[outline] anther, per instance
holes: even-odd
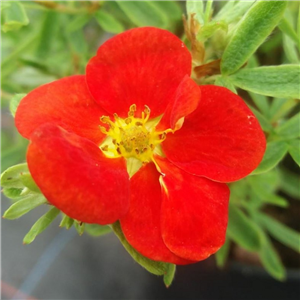
[[[103,123],[110,124],[111,122],[110,118],[107,116],[102,116],[100,119],[101,122]]]
[[[144,111],[146,115],[149,115],[151,111],[150,108],[146,105],[143,106],[145,107]]]
[[[102,146],[101,149],[103,151],[108,151],[108,145],[104,145],[106,146]]]
[[[115,146],[116,144],[116,139],[113,139],[112,142]]]
[[[141,122],[136,122],[135,125],[138,126],[143,126],[143,123]]]
[[[131,118],[127,118],[126,117],[125,122],[127,125],[131,123],[132,121],[132,119]]]
[[[99,126],[101,132],[105,134],[109,134],[108,133],[105,127],[101,126]]]
[[[132,104],[130,107],[130,111],[131,111],[135,112],[136,110],[136,104]]]
[[[136,148],[135,151],[137,155],[140,153],[139,149]]]
[[[121,154],[121,152],[119,147],[117,147],[116,151],[117,151],[120,156]]]
[[[119,119],[119,117],[115,112],[113,115],[115,119],[115,120]]]

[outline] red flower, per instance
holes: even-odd
[[[191,72],[191,55],[182,42],[174,35],[164,30],[153,28],[138,28],[123,33],[105,42],[88,64],[85,76],[72,76],[41,86],[30,93],[21,101],[16,114],[16,125],[21,134],[30,140],[27,156],[28,166],[34,179],[49,202],[71,217],[87,223],[110,224],[118,220],[129,243],[142,254],[154,260],[182,264],[186,264],[204,259],[219,249],[224,242],[227,223],[229,190],[225,183],[241,179],[255,169],[261,160],[265,149],[265,138],[258,122],[241,98],[225,88],[211,85],[198,87],[189,76]]]

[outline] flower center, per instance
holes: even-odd
[[[101,131],[107,135],[105,141],[101,144],[100,148],[106,156],[110,158],[121,157],[128,159],[133,158],[138,160],[142,163],[147,163],[153,160],[153,152],[158,151],[157,147],[166,137],[166,132],[156,132],[155,127],[158,121],[157,119],[149,121],[150,113],[149,107],[145,105],[145,108],[140,118],[135,117],[136,109],[136,105],[134,104],[130,106],[127,118],[121,118],[116,114],[114,114],[114,122],[107,116],[103,116],[99,119],[107,126],[100,126]]]

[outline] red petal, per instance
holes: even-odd
[[[149,27],[130,29],[129,30],[112,38],[103,44],[99,49],[97,55],[89,61],[86,72],[88,86],[92,94],[98,103],[110,113],[118,113],[122,118],[126,116],[130,105],[136,104],[138,113],[144,110],[144,105],[150,106],[151,112],[151,117],[156,117],[164,112],[168,103],[175,93],[178,86],[185,75],[190,75],[191,71],[191,55],[181,40],[171,33],[165,30]]]
[[[27,159],[30,171],[35,181],[49,202],[61,210],[70,217],[86,223],[108,224],[113,223],[126,213],[129,207],[129,180],[124,159],[109,159],[104,156],[99,148],[93,143],[72,133],[70,133],[54,125],[48,123],[43,125],[36,130],[32,136],[31,143],[28,148]]]
[[[225,182],[231,182],[242,178],[250,173],[257,167],[261,160],[265,151],[266,143],[265,138],[258,121],[253,114],[240,97],[225,88],[211,85],[209,86],[201,86],[201,100],[195,112],[185,118],[184,124],[180,130],[176,131],[174,135],[169,134],[162,145],[166,157],[176,165],[186,171],[199,176],[204,176],[216,181]]]
[[[123,232],[129,243],[138,251],[143,255],[153,260],[181,264],[193,263],[193,262],[182,259],[173,254],[165,245],[162,238],[160,221],[161,223],[161,206],[162,202],[161,187],[159,181],[160,174],[157,171],[153,163],[149,163],[139,170],[131,179],[131,193],[130,208],[127,214],[120,220]]]
[[[185,76],[185,77],[182,81],[177,89],[175,97],[174,102],[170,102],[167,109],[157,127],[157,130],[162,130],[170,128],[175,129],[179,129],[182,125],[182,121],[180,125],[176,123],[181,120],[180,119],[188,115],[194,111],[197,107],[200,100],[201,92],[198,86],[189,76]]]
[[[226,230],[228,218],[229,189],[226,184],[214,182],[210,180],[189,174],[181,170],[166,160],[167,159],[157,158],[157,162],[165,175],[162,179],[163,191],[163,201],[161,211],[162,236],[165,243],[170,250],[177,255],[186,259],[198,261],[206,258],[217,251],[222,246],[225,241]]]
[[[105,136],[102,134],[98,127],[100,123],[99,118],[103,115],[107,114],[95,103],[88,90],[85,81],[85,76],[79,75],[77,76],[67,77],[39,87],[34,90],[22,99],[16,113],[15,119],[16,125],[20,133],[25,137],[29,139],[31,134],[41,125],[47,123],[52,123],[60,126],[67,130],[75,133],[80,136],[85,137],[99,145]]]

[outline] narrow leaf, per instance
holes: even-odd
[[[54,220],[58,215],[60,212],[60,210],[55,207],[52,207],[49,211],[37,220],[30,230],[26,235],[23,240],[24,245],[25,244],[29,244],[33,242],[37,235],[38,235],[44,231]]]
[[[27,196],[23,199],[11,205],[5,212],[3,216],[3,218],[9,219],[11,220],[16,219],[27,213],[33,209],[39,206],[39,205],[46,204],[47,202],[46,198],[40,194],[34,195],[33,196],[32,194]]]
[[[199,23],[203,25],[204,23],[204,1],[200,0],[201,1],[193,1],[187,0],[186,2],[186,6],[187,16],[189,19],[191,14],[195,14],[195,18]]]
[[[74,223],[73,223],[75,228],[80,236],[84,233],[85,229],[85,223],[77,222],[79,221],[74,221]]]
[[[59,227],[63,227],[67,229],[67,230],[71,228],[74,222],[74,219],[71,218],[66,215],[63,215],[62,221],[60,222]]]
[[[300,113],[297,114],[287,121],[280,126],[276,128],[276,131],[278,135],[280,135],[285,138],[291,138],[289,139],[300,137]]]
[[[114,232],[117,236],[124,247],[134,260],[148,271],[153,274],[158,275],[163,275],[167,274],[169,266],[169,264],[167,263],[160,262],[154,261],[145,257],[135,250],[128,242],[125,237],[123,233],[120,225],[119,222],[117,222],[111,225]]]
[[[294,140],[293,140],[288,143],[289,145],[289,150],[288,150],[290,154],[294,160],[298,165],[300,168],[300,140],[298,139]]]
[[[276,26],[282,17],[287,4],[285,1],[257,1],[249,10],[241,21],[233,36],[225,50],[222,59],[221,68],[222,74],[227,75],[235,72],[246,63],[249,58],[264,41]]]
[[[163,277],[164,283],[167,288],[171,285],[174,279],[175,274],[176,270],[176,265],[174,264],[168,264],[168,267],[167,272]]]
[[[242,18],[255,1],[256,0],[253,0],[249,1],[221,1],[226,3],[214,18],[216,20],[222,20],[226,22],[228,24],[235,22]]]
[[[257,217],[262,224],[273,237],[280,242],[288,247],[289,247],[299,253],[300,253],[300,232],[298,232],[291,228],[285,225],[273,218],[265,214],[261,213],[257,216]]]
[[[98,10],[94,15],[97,21],[100,26],[104,31],[117,34],[123,32],[125,28],[124,27],[114,16],[102,10]]]
[[[290,228],[273,218],[265,214],[261,213],[257,215],[257,216],[260,222],[275,239],[279,241],[283,244],[299,253],[300,253],[300,233]]]
[[[133,23],[138,26],[153,26],[162,28],[166,28],[168,21],[165,15],[161,13],[161,11],[150,1],[116,1],[116,2],[122,10]]]
[[[85,224],[85,230],[89,235],[94,236],[101,236],[111,232],[113,230],[108,226],[103,226],[95,224]]]
[[[13,116],[14,117],[18,106],[22,98],[23,98],[27,95],[25,94],[15,94],[10,101],[10,107],[9,105],[10,111]]]
[[[227,260],[229,254],[230,246],[230,239],[227,237],[224,245],[217,251],[215,255],[217,266],[221,268],[224,266]]]
[[[41,193],[41,192],[39,188],[33,179],[30,173],[22,173],[20,177],[22,182],[26,188],[27,187],[30,190],[37,193]]]
[[[266,172],[270,170],[276,166],[282,159],[286,154],[288,149],[288,144],[284,141],[272,141],[274,142],[269,142],[267,145],[266,151],[264,155],[263,159],[257,169],[252,172],[251,174],[258,174]]]
[[[290,171],[286,169],[282,169],[280,170],[281,184],[281,189],[286,193],[292,197],[293,197],[296,199],[300,200],[300,180],[299,175]]]
[[[261,261],[264,267],[269,274],[278,280],[284,280],[286,276],[286,272],[278,254],[267,236],[264,236],[263,240],[262,247],[259,253]]]
[[[269,115],[273,123],[280,119],[288,115],[293,108],[297,105],[298,101],[294,99],[277,98],[273,98],[271,104]]]
[[[82,14],[75,16],[69,23],[66,28],[66,31],[71,32],[76,31],[83,28],[88,22],[91,18],[91,15],[87,14]]]
[[[10,199],[14,200],[20,198],[23,191],[23,189],[17,188],[4,188],[2,192],[3,192],[4,196],[5,196]]]
[[[24,26],[28,25],[29,21],[24,8],[22,4],[18,1],[10,1],[9,3],[10,5],[6,7],[3,11],[3,18],[4,22],[1,27],[3,32],[14,31],[19,29]]]
[[[254,68],[248,69],[248,68],[240,70],[240,71],[230,76],[230,79],[234,84],[242,89],[255,93],[259,94],[273,97],[286,98],[293,98],[300,99],[300,89],[299,85],[300,79],[300,65],[282,65],[280,66],[270,66]]]
[[[1,175],[1,186],[5,188],[22,188],[25,186],[24,185],[21,179],[21,175],[24,174],[28,174],[29,172],[28,168],[27,163],[22,163],[24,164],[19,164],[11,167],[4,171]]]
[[[260,250],[261,245],[260,238],[260,231],[258,226],[247,216],[237,207],[230,203],[229,218],[229,222],[227,232],[228,236],[239,245],[249,251],[256,251]]]
[[[215,85],[225,87],[230,90],[234,93],[237,94],[237,92],[234,85],[230,80],[228,77],[220,76],[218,76],[215,82]]]
[[[281,31],[287,35],[297,44],[299,43],[299,37],[288,20],[286,19],[288,18],[283,18],[278,26]]]

